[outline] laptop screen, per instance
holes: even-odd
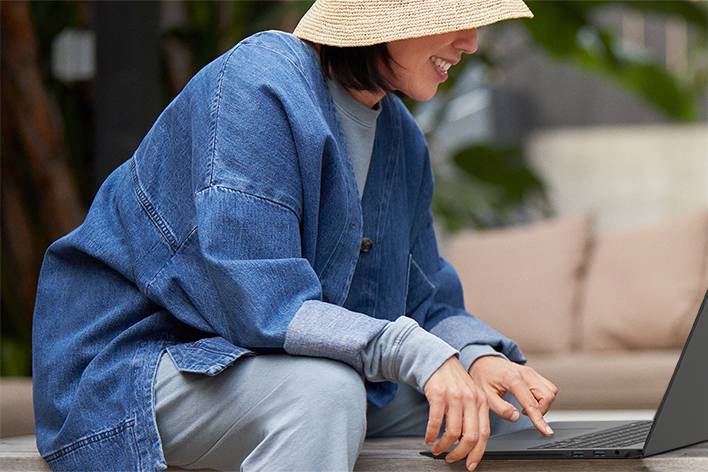
[[[707,292],[692,327],[670,382],[655,416],[654,423],[645,444],[644,456],[656,454],[708,440],[708,292]]]

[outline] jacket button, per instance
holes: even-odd
[[[360,249],[362,253],[365,253],[370,251],[373,245],[373,241],[369,238],[363,238],[361,242],[361,244]]]

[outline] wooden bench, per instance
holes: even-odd
[[[542,460],[526,461],[484,460],[477,470],[482,471],[550,471],[562,471],[581,472],[585,471],[688,472],[708,472],[708,442],[646,459],[560,460]],[[409,472],[466,470],[462,461],[450,465],[441,460],[435,460],[422,456],[417,452],[426,449],[422,439],[412,438],[367,439],[354,471],[380,471],[390,472],[405,471]],[[4,472],[49,471],[48,467],[37,452],[33,435],[0,439],[0,470]],[[183,469],[171,468],[168,471],[178,471]]]

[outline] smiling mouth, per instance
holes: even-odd
[[[436,56],[431,56],[430,60],[436,69],[442,73],[442,74],[447,75],[447,72],[449,69],[453,64],[442,59]]]

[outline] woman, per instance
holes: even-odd
[[[54,470],[163,470],[167,464],[191,468],[294,470],[352,470],[365,436],[421,435],[437,454],[452,447],[447,462],[464,459],[470,471],[479,463],[489,435],[532,423],[542,434],[553,434],[543,418],[558,389],[529,367],[517,345],[463,310],[462,291],[455,271],[438,253],[430,209],[433,184],[427,147],[420,129],[393,90],[423,101],[432,97],[450,65],[476,50],[476,27],[504,19],[533,16],[521,0],[471,1],[414,0],[393,2],[317,0],[292,34],[268,30],[245,39],[201,70],[161,114],[132,157],[116,169],[102,184],[82,225],[47,248],[40,275],[34,321],[34,396],[39,451]]]

